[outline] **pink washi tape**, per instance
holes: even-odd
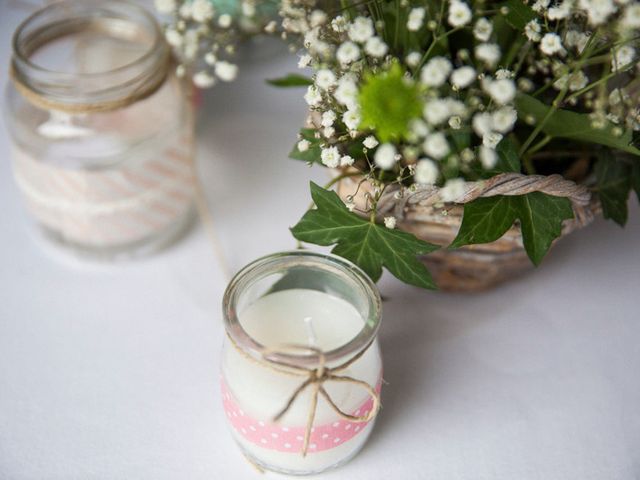
[[[223,407],[233,429],[246,440],[261,447],[282,452],[297,453],[301,452],[305,433],[305,426],[295,427],[281,426],[272,422],[254,419],[241,409],[223,379],[221,387],[223,402]],[[360,433],[366,427],[369,422],[357,422],[340,419],[330,424],[318,425],[313,427],[309,443],[309,453],[324,451],[338,446],[348,441]],[[373,399],[368,398],[360,407],[350,414],[356,416],[365,416],[373,406]],[[380,380],[376,386],[376,392],[380,393],[382,381]]]

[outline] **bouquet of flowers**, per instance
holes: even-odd
[[[449,248],[496,241],[515,224],[520,226],[525,250],[534,264],[540,263],[565,221],[575,216],[569,197],[597,197],[604,215],[623,225],[627,216],[627,201],[632,187],[640,197],[640,80],[638,62],[640,35],[640,2],[632,0],[499,0],[367,0],[358,2],[301,0],[284,0],[280,8],[286,35],[299,37],[304,45],[298,66],[314,70],[305,95],[311,113],[290,156],[338,170],[337,177],[324,188],[312,183],[311,193],[316,208],[308,211],[292,231],[297,240],[323,245],[335,245],[333,252],[356,263],[376,280],[385,268],[406,283],[432,289],[434,282],[419,257],[439,248],[401,229],[401,210],[389,208],[389,203],[401,203],[418,192],[430,192],[429,201],[446,214],[448,204],[465,204],[460,228]],[[549,179],[562,182],[559,188],[524,189],[522,194],[488,194],[468,201],[474,191],[509,180],[529,185],[533,180],[549,187]],[[355,191],[341,198],[327,187],[348,177],[354,179]],[[289,76],[289,83],[304,83],[302,76]]]
[[[177,68],[177,74],[182,77],[189,73],[197,87],[204,88],[212,87],[218,80],[226,82],[232,81],[237,77],[238,66],[229,60],[236,52],[238,43],[245,37],[263,32],[272,33],[276,31],[277,23],[273,18],[277,16],[278,0],[155,0],[156,10],[161,14],[171,16],[170,20],[165,27],[166,40],[173,48],[180,62]]]

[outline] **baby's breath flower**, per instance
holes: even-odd
[[[564,51],[564,49],[560,37],[555,33],[546,33],[542,38],[540,44],[540,49],[544,54],[549,55],[553,55]]]
[[[237,76],[238,68],[237,66],[226,61],[220,61],[215,64],[215,73],[222,81],[229,82],[233,81]]]
[[[173,28],[166,29],[165,36],[168,44],[174,47],[178,48],[182,46],[184,40],[183,35]]]
[[[329,127],[333,125],[337,117],[336,113],[332,110],[328,110],[322,114],[321,123],[321,125],[325,127]]]
[[[357,129],[361,122],[361,117],[359,111],[356,109],[352,109],[346,111],[343,116],[342,119],[344,123],[348,129],[353,130]]]
[[[421,7],[412,8],[408,16],[407,27],[409,31],[418,31],[422,26],[424,21],[425,13],[425,9]]]
[[[211,88],[215,83],[215,78],[206,71],[201,71],[196,73],[193,77],[193,81],[196,86],[200,88]]]
[[[474,114],[472,121],[472,127],[475,133],[480,137],[482,137],[486,134],[490,133],[493,129],[492,118],[491,114],[485,112]]]
[[[626,7],[622,19],[621,23],[623,27],[630,29],[640,29],[640,3],[635,3]]]
[[[304,138],[297,143],[297,148],[299,152],[307,152],[310,146],[310,142]]]
[[[475,46],[475,57],[486,65],[487,67],[492,68],[497,64],[500,58],[501,54],[500,48],[497,44],[489,43],[483,43]]]
[[[570,15],[573,4],[573,0],[563,0],[559,5],[549,8],[547,12],[547,15],[550,20],[561,20],[566,18]]]
[[[316,106],[322,101],[322,97],[318,89],[315,85],[310,85],[307,90],[307,92],[304,97],[305,100],[309,106]]]
[[[395,145],[388,143],[386,143],[379,146],[374,155],[374,163],[380,168],[384,170],[388,170],[393,168],[396,163],[396,159],[397,151]]]
[[[545,10],[546,10],[550,3],[550,0],[537,0],[532,6],[533,10],[539,13],[544,11]]]
[[[357,102],[358,88],[355,82],[351,76],[342,76],[338,82],[338,85],[334,93],[334,96],[337,102],[344,106],[351,107],[355,106]]]
[[[616,5],[614,4],[612,0],[579,0],[578,4],[581,9],[586,12],[591,25],[597,26],[605,22],[617,9]]]
[[[371,56],[375,58],[380,58],[386,55],[388,51],[388,45],[379,37],[375,36],[370,38],[366,41],[365,48],[365,52]]]
[[[509,79],[494,80],[496,81],[489,80],[485,82],[484,87],[494,101],[500,105],[504,105],[510,102],[514,99],[516,93],[516,89],[514,81]]]
[[[437,180],[439,175],[439,171],[438,167],[434,161],[428,158],[421,158],[417,163],[415,169],[414,179],[417,183],[425,185],[430,185],[434,184]]]
[[[330,168],[336,168],[339,166],[341,157],[339,151],[336,147],[331,147],[327,148],[323,148],[321,151],[321,163]]]
[[[538,42],[542,39],[541,32],[541,27],[538,21],[535,19],[528,22],[525,26],[525,34],[528,39],[533,42]]]
[[[462,1],[458,0],[451,0],[449,7],[448,14],[448,22],[451,26],[456,27],[460,27],[465,25],[470,22],[472,18],[472,14],[471,10],[467,4]]]
[[[308,67],[311,63],[312,62],[312,58],[309,54],[305,54],[300,57],[300,58],[298,62],[298,68],[304,68]]]
[[[615,71],[622,69],[626,67],[631,63],[632,63],[636,55],[635,49],[629,45],[623,45],[617,49],[612,56],[611,63],[612,70]]]
[[[345,155],[341,157],[340,161],[340,165],[341,167],[345,167],[353,165],[355,161],[352,157],[348,155]]]
[[[491,127],[496,131],[502,133],[506,133],[512,130],[515,123],[517,119],[517,111],[513,107],[507,106],[499,109],[495,111],[491,114]]]
[[[467,87],[473,83],[476,78],[476,73],[473,67],[469,66],[463,66],[453,71],[450,78],[452,85],[459,89],[463,89]]]
[[[490,149],[495,149],[502,139],[503,135],[499,133],[495,132],[490,132],[484,134],[482,138],[483,146]]]
[[[322,69],[317,72],[315,80],[315,84],[322,90],[328,90],[336,84],[336,77],[332,70],[326,69]]]
[[[405,60],[406,64],[411,67],[415,67],[418,66],[421,60],[422,56],[419,52],[411,52],[406,56]]]
[[[487,19],[483,17],[477,20],[474,26],[473,33],[474,37],[478,40],[482,42],[487,42],[490,38],[493,30],[493,26],[491,22]]]
[[[397,221],[395,217],[391,216],[386,216],[388,217],[384,217],[384,223],[385,227],[389,229],[393,229],[396,227]]]
[[[218,20],[218,24],[220,27],[225,29],[230,27],[232,23],[233,20],[230,14],[223,14],[219,16]]]
[[[423,148],[425,153],[430,156],[438,160],[443,158],[450,153],[450,147],[443,133],[437,132],[428,135],[425,140],[423,144]]]
[[[415,142],[426,137],[430,133],[430,129],[426,123],[421,119],[417,118],[412,120],[409,124],[409,131],[410,135]]]
[[[209,0],[193,0],[192,5],[192,9],[191,14],[193,19],[197,22],[203,23],[208,21],[212,19],[214,15],[214,10],[212,2]]]
[[[462,178],[448,179],[445,184],[440,191],[440,197],[443,202],[452,202],[462,196],[465,192],[465,183]]]
[[[344,16],[338,15],[340,16],[335,17],[331,22],[331,26],[334,31],[338,33],[342,33],[346,31],[348,27],[348,23]]]
[[[377,139],[372,135],[369,136],[364,139],[363,144],[365,148],[371,149],[375,148],[379,143]]]
[[[326,23],[328,18],[327,13],[321,10],[317,9],[310,14],[309,18],[309,22],[312,27],[317,27],[322,25]]]
[[[364,43],[375,34],[375,32],[372,20],[369,18],[360,16],[356,18],[352,24],[348,28],[348,35],[351,40],[358,43]]]
[[[495,167],[497,163],[498,157],[495,149],[484,146],[479,146],[479,157],[481,164],[485,169],[489,170]]]
[[[360,51],[357,45],[350,41],[346,41],[339,47],[336,53],[336,57],[341,64],[347,65],[359,59],[360,57]]]
[[[435,87],[443,85],[451,72],[452,68],[451,62],[444,57],[438,56],[431,59],[422,69],[420,79],[423,84],[428,86]]]

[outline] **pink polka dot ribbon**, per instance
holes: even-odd
[[[298,453],[302,451],[306,426],[294,427],[283,426],[267,421],[257,420],[249,416],[239,407],[238,403],[231,393],[224,379],[221,379],[221,389],[224,409],[231,425],[236,432],[248,441],[264,448],[282,452]],[[354,437],[365,428],[369,422],[354,422],[342,418],[332,423],[312,427],[309,445],[309,453],[324,451],[341,445]],[[373,406],[373,398],[368,398],[362,405],[351,414],[355,416],[366,416]],[[376,392],[380,393],[382,380],[376,385]]]

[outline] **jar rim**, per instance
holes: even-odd
[[[150,96],[163,85],[169,73],[171,62],[171,53],[157,21],[146,9],[127,0],[111,0],[105,3],[98,0],[62,0],[39,9],[22,22],[14,34],[10,73],[14,86],[32,105],[47,110],[58,110],[73,114],[100,112],[119,109]],[[140,47],[141,52],[136,52],[122,64],[108,65],[93,71],[68,72],[61,68],[54,69],[34,60],[32,55],[44,46],[66,36],[71,36],[95,30],[111,38],[123,40]]]
[[[77,78],[82,77],[93,78],[102,75],[124,71],[152,57],[157,49],[157,44],[165,42],[157,22],[150,12],[141,6],[127,0],[110,0],[109,5],[118,4],[138,13],[147,21],[153,36],[149,46],[142,54],[117,67],[97,72],[84,72],[72,73],[46,68],[32,61],[30,57],[33,52],[25,51],[23,43],[26,30],[34,21],[57,10],[74,6],[86,7],[91,4],[104,5],[98,0],[62,0],[47,5],[37,10],[31,14],[19,24],[12,37],[12,51],[14,58],[33,70],[46,73]],[[88,15],[87,20],[92,19]]]
[[[288,262],[292,265],[324,266],[328,265],[349,277],[355,286],[359,287],[367,298],[369,306],[369,318],[363,318],[363,327],[355,336],[336,348],[323,353],[324,361],[329,364],[352,356],[370,345],[378,333],[382,314],[382,304],[380,295],[375,284],[365,272],[353,263],[337,255],[300,250],[275,253],[258,258],[244,267],[232,278],[223,296],[223,318],[227,335],[244,351],[256,359],[261,359],[266,347],[251,337],[242,326],[238,317],[235,304],[241,291],[252,284],[257,280],[277,271],[276,266],[281,270],[283,261]],[[317,365],[320,359],[317,353],[309,351],[301,354],[279,352],[269,353],[269,358],[277,362],[308,366]],[[252,279],[257,275],[262,277]]]

